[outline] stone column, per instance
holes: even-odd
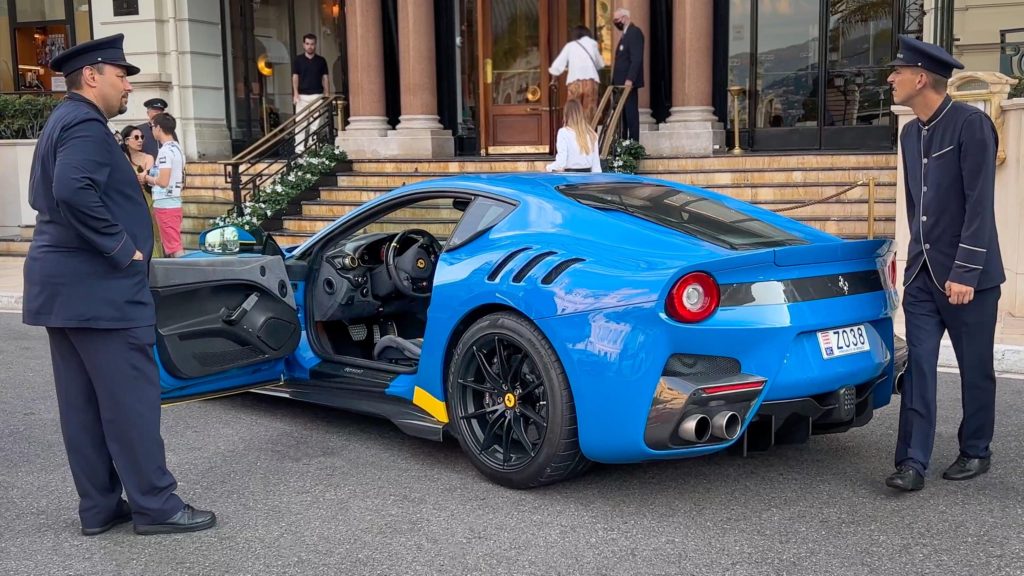
[[[903,154],[902,146],[898,136],[897,140],[896,181],[896,221],[895,232],[897,267],[897,286],[902,287],[910,239],[909,225],[907,221],[906,190],[902,158]],[[907,123],[916,118],[912,110],[908,106],[895,105],[891,108],[898,126],[898,134],[901,134]]]
[[[142,102],[154,97],[164,98],[170,105],[168,111],[178,120],[178,131],[185,154],[189,160],[209,160],[231,157],[231,144],[226,122],[227,112],[225,107],[221,36],[222,22],[218,3],[204,0],[178,0],[174,2],[140,3],[139,18],[114,18],[112,2],[94,2],[91,8],[93,38],[99,38],[118,33],[125,33],[124,48],[128,61],[141,68],[141,73],[130,78],[133,88],[127,113],[112,120],[111,125],[118,128],[146,121],[147,117]]]
[[[443,129],[437,114],[437,99],[434,12],[433,2],[425,0],[399,0],[399,49],[402,113],[397,130],[388,135],[391,141],[384,154],[396,157],[433,158],[454,156],[454,142],[451,132]]]
[[[713,3],[706,0],[673,0],[673,29],[679,31],[673,36],[671,57],[672,75],[672,102],[671,115],[665,124],[660,125],[658,134],[644,143],[652,156],[711,156],[716,147],[724,148],[724,130],[714,113],[712,102]]]
[[[337,136],[337,145],[346,151],[349,157],[355,159],[380,157],[380,149],[390,130],[386,117],[383,48],[383,38],[381,5],[379,1],[358,0],[346,4],[347,16],[347,43],[350,77],[354,79],[350,84],[350,98],[351,116],[346,130]]]
[[[654,130],[658,129],[650,107],[650,24],[650,0],[616,0],[615,9],[622,8],[630,11],[631,24],[636,26],[644,33],[644,87],[639,90],[638,96],[640,123],[641,132]],[[622,34],[616,30],[614,36],[613,61],[615,57],[614,53]]]

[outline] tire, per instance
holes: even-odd
[[[458,342],[449,365],[446,382],[446,395],[452,416],[451,425],[462,449],[480,472],[495,483],[514,489],[529,489],[566,480],[583,472],[591,464],[580,451],[575,405],[566,374],[553,348],[540,330],[521,316],[507,311],[484,317],[471,326]],[[499,350],[506,362],[499,365]]]

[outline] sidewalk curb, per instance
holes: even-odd
[[[1024,346],[1001,344],[994,345],[994,368],[997,373],[1024,375]],[[958,365],[952,345],[947,339],[943,339],[940,346],[939,363],[940,367],[957,369]]]
[[[22,300],[23,298],[21,294],[5,293],[0,293],[0,310],[5,310],[20,311],[22,308]]]

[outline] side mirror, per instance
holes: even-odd
[[[229,225],[210,229],[200,233],[199,244],[204,253],[219,255],[229,255],[254,250],[257,245],[256,237],[244,229],[233,225]]]

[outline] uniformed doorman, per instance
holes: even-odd
[[[143,133],[143,152],[150,155],[155,159],[159,151],[159,144],[157,143],[153,133],[152,121],[155,116],[166,111],[168,107],[168,103],[163,98],[151,98],[143,103],[146,109],[147,117],[147,121],[137,126]]]
[[[909,352],[909,375],[902,392],[899,432],[895,458],[897,470],[885,480],[889,487],[907,491],[922,489],[932,452],[935,431],[937,365],[941,338],[947,330],[959,364],[964,412],[959,430],[959,457],[942,475],[947,480],[967,480],[989,471],[993,433],[996,380],[993,361],[995,329],[1000,286],[1005,280],[996,231],[994,199],[997,135],[993,123],[983,111],[951,99],[946,93],[947,82],[954,68],[964,68],[942,48],[903,36],[889,81],[895,104],[910,106],[918,118],[905,125],[901,137],[909,225],[911,237],[905,274],[903,306]]]
[[[68,97],[51,114],[36,144],[30,180],[29,203],[38,212],[34,236],[24,267],[23,322],[47,327],[62,431],[71,472],[80,500],[79,513],[83,535],[95,535],[132,520],[137,534],[155,534],[201,530],[215,525],[215,514],[189,507],[175,494],[176,480],[166,468],[164,447],[160,432],[160,385],[153,353],[155,337],[155,310],[148,283],[148,266],[154,240],[151,219],[134,171],[107,127],[107,120],[125,112],[131,87],[127,77],[141,71],[124,59],[122,34],[80,44],[52,59],[51,68],[67,77]]]

